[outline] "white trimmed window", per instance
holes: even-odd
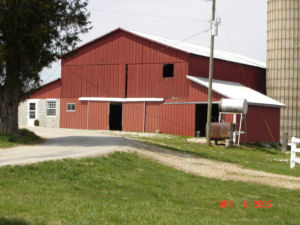
[[[75,103],[67,103],[67,112],[75,112],[76,111],[76,107]]]
[[[47,116],[55,117],[56,115],[56,101],[54,100],[48,100],[46,103],[46,112]]]

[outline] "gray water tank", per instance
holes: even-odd
[[[248,103],[246,99],[242,100],[236,99],[226,99],[224,98],[220,100],[219,105],[219,110],[220,112],[235,113],[242,113],[245,115],[247,114],[248,108]]]

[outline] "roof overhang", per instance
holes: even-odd
[[[79,101],[88,101],[105,102],[139,102],[163,102],[164,100],[164,98],[119,98],[101,97],[81,97],[80,96]]]
[[[234,99],[239,99],[243,100],[246,99],[249,105],[261,106],[268,107],[277,107],[279,108],[286,107],[285,105],[263,94],[243,85],[239,83],[219,80],[218,80],[213,79],[212,91],[221,95],[227,98]],[[198,77],[192,76],[187,75],[186,78],[198,84],[207,88],[208,88],[209,84],[209,82],[207,78]]]

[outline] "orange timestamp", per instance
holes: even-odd
[[[249,205],[251,206],[252,205],[253,208],[270,208],[272,207],[271,202],[271,200],[256,200],[251,202],[253,203]],[[232,200],[223,200],[219,201],[219,208],[234,208],[234,204]],[[244,207],[247,208],[248,208],[248,201],[244,201],[243,204]]]

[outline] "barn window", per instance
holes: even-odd
[[[170,77],[174,77],[174,64],[164,64],[163,67],[163,77],[166,78]]]
[[[75,112],[76,111],[76,107],[75,103],[67,103],[67,112]]]
[[[46,103],[46,112],[47,116],[56,116],[56,101],[54,100],[48,100]]]

